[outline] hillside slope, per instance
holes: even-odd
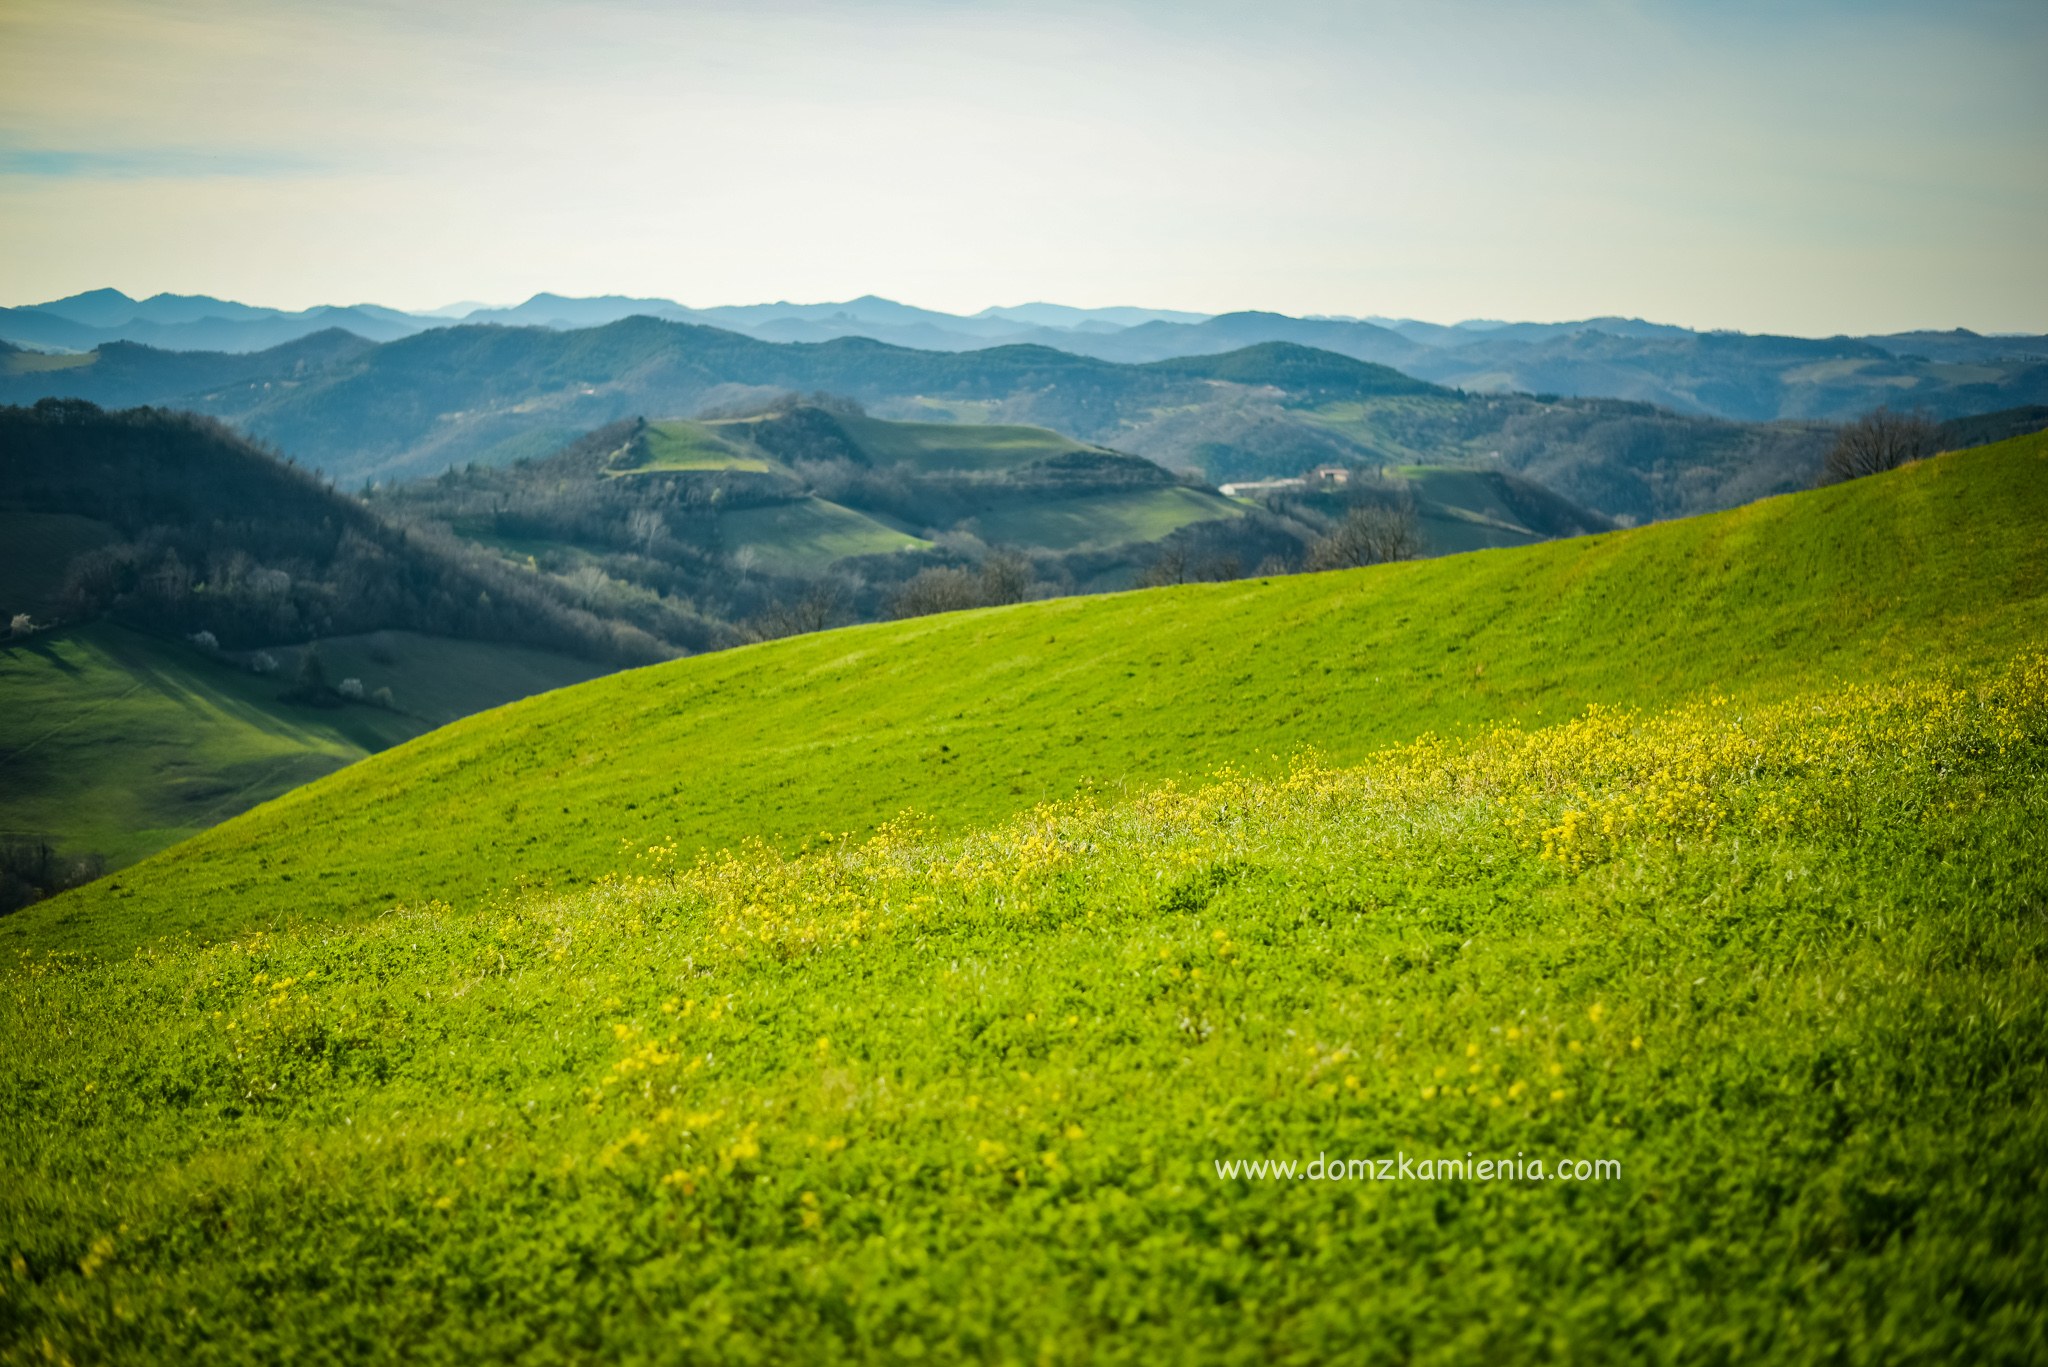
[[[1597,1364],[2036,1364],[2042,1355],[2048,1056],[2048,652],[1945,680],[1793,686],[1780,702],[1711,700],[1385,750],[1359,765],[1040,807],[990,828],[938,837],[900,828],[789,860],[756,847],[691,863],[643,847],[600,884],[130,955],[1,954],[0,1355],[17,1362],[875,1362]]]
[[[292,788],[462,715],[595,676],[604,670],[559,654],[511,645],[394,632],[322,641],[319,650],[331,680],[356,679],[366,696],[388,689],[393,705],[308,705],[285,696],[299,652],[280,647],[281,669],[266,677],[227,655],[104,621],[0,645],[0,840],[47,843],[59,856],[117,869]]]
[[[947,828],[976,823],[1095,782],[1140,784],[1238,763],[1265,769],[1305,745],[1344,761],[1427,730],[1462,734],[1490,721],[1555,722],[1594,702],[1663,705],[1710,689],[1767,699],[1825,677],[1990,664],[2048,635],[2048,568],[2037,551],[2048,518],[2048,438],[2036,436],[1714,516],[1580,540],[1343,573],[1024,605],[809,636],[617,675],[470,718],[287,795],[135,868],[0,922],[0,944],[122,950],[164,933],[223,934],[283,920],[365,915],[434,896],[468,901],[521,878],[580,880],[615,865],[621,846],[674,838],[686,849],[732,845],[756,834],[790,845],[823,831],[861,831],[914,807]]]
[[[845,400],[813,398],[781,400],[743,418],[630,420],[605,426],[543,458],[468,468],[372,491],[370,505],[494,549],[608,614],[621,616],[685,649],[909,614],[919,575],[976,571],[998,551],[1012,564],[1005,594],[941,603],[950,608],[1132,585],[1176,531],[1241,521],[1246,508],[1209,490],[1181,487],[1170,472],[1150,462],[1081,443],[1049,429],[1016,425],[887,421],[867,416]],[[670,635],[655,609],[673,604],[686,627],[706,618],[730,626],[721,641]],[[1301,551],[1268,520],[1240,543],[1239,565],[1260,563],[1275,540]]]
[[[1150,364],[1123,364],[1029,344],[960,352],[918,351],[851,336],[823,343],[775,343],[695,324],[637,317],[576,331],[478,326],[443,328],[375,346],[331,330],[252,356],[161,352],[123,342],[53,364],[22,353],[0,354],[0,401],[56,396],[190,408],[231,421],[350,485],[544,455],[585,432],[636,414],[691,415],[785,391],[843,394],[884,417],[1037,425],[1223,481],[1287,476],[1326,461],[1361,465],[1498,461],[1611,518],[1645,520],[1711,510],[1810,483],[1830,435],[1824,424],[1731,424],[1619,401],[1463,394],[1357,359],[1280,340]]]
[[[0,579],[0,611],[51,606],[72,624],[108,615],[161,632],[211,632],[222,645],[262,645],[393,628],[561,650],[611,662],[646,663],[674,653],[644,633],[585,612],[533,576],[521,575],[452,541],[388,520],[305,469],[255,446],[213,419],[145,408],[112,413],[80,401],[44,400],[30,408],[0,407],[0,532],[29,536],[64,556],[62,565],[0,556],[0,567],[21,577]]]
[[[0,842],[106,866],[120,866],[314,776],[469,712],[676,652],[623,621],[592,616],[565,588],[430,530],[401,525],[202,417],[149,410],[109,413],[86,404],[49,401],[30,409],[0,408],[0,620],[10,624],[0,651]],[[302,651],[317,638],[324,671],[299,677]]]

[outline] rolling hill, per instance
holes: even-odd
[[[140,301],[111,289],[0,311],[0,340],[80,353],[121,341],[181,351],[257,352],[329,328],[381,342],[460,324],[585,329],[640,317],[718,328],[768,342],[818,344],[852,336],[927,351],[968,351],[1000,346],[1040,346],[1127,364],[1210,355],[1278,341],[1333,352],[1436,382],[1489,393],[1530,392],[1645,402],[1680,413],[1747,422],[1855,418],[1878,404],[1919,409],[1941,420],[2048,400],[2048,336],[1979,335],[1964,329],[1822,339],[1712,332],[1613,316],[1554,323],[1474,321],[1448,326],[1411,320],[1298,317],[1256,310],[1214,316],[1140,308],[1079,309],[1041,304],[955,315],[870,296],[840,302],[688,307],[666,299],[617,296],[573,298],[543,293],[510,308],[472,307],[416,315],[368,304],[286,311],[200,296],[159,295]],[[133,402],[107,393],[102,402]]]
[[[328,770],[469,712],[673,652],[625,623],[592,616],[545,580],[425,530],[400,526],[207,420],[158,412],[107,413],[80,403],[0,410],[0,612],[13,626],[0,648],[0,843],[50,848],[63,859],[118,866]],[[318,640],[321,673],[301,675],[308,642]]]
[[[1880,404],[1922,410],[1941,420],[2048,400],[2048,337],[1982,337],[1965,331],[1864,338],[1804,338],[1693,330],[1611,317],[1571,323],[1449,327],[1237,313],[1192,322],[1160,321],[1115,332],[1077,335],[1052,343],[1083,354],[1133,363],[1222,352],[1277,339],[1389,366],[1439,384],[1484,393],[1529,393],[1630,400],[1678,413],[1744,422],[1851,419]]]
[[[894,422],[868,417],[843,400],[789,401],[738,418],[641,420],[608,425],[544,458],[465,470],[374,491],[371,505],[489,547],[584,594],[593,609],[634,619],[633,598],[677,602],[745,630],[782,635],[793,603],[810,600],[817,616],[806,628],[898,615],[906,583],[934,568],[976,569],[996,550],[1017,561],[1014,596],[1128,585],[1176,531],[1245,519],[1247,509],[1208,490],[1180,485],[1161,467],[1038,428],[1013,425]]]
[[[1384,467],[1375,483],[1413,510],[1426,555],[1443,555],[1483,549],[1527,545],[1551,539],[1589,535],[1613,529],[1613,524],[1528,480],[1497,470],[1422,465]],[[1336,490],[1283,491],[1260,500],[1275,510],[1311,517],[1333,524],[1343,518],[1351,500],[1344,497],[1368,486],[1361,478],[1354,486]]]
[[[120,342],[58,367],[17,351],[0,355],[0,399],[68,395],[100,402],[185,407],[229,420],[352,486],[545,455],[586,432],[633,415],[700,415],[789,392],[829,392],[854,399],[880,418],[1036,425],[1220,481],[1290,475],[1318,464],[1498,463],[1608,517],[1634,522],[1704,511],[1809,484],[1831,435],[1823,424],[1746,425],[1672,414],[1641,403],[1456,393],[1368,362],[1280,342],[1141,365],[1121,364],[1030,345],[947,353],[904,349],[850,336],[818,344],[779,344],[699,325],[640,317],[580,330],[470,326],[438,329],[377,346],[335,331],[248,356],[161,352]]]
[[[612,662],[644,663],[673,653],[643,633],[583,613],[539,581],[418,528],[395,525],[315,475],[199,416],[148,409],[108,412],[82,401],[48,401],[29,408],[0,408],[0,515],[15,540],[51,553],[0,559],[22,576],[0,584],[6,611],[56,611],[72,623],[108,616],[161,633],[208,633],[223,647],[258,646],[384,629],[404,629],[574,651]]]
[[[323,640],[317,648],[332,682],[357,681],[366,700],[388,689],[391,705],[340,705],[340,697],[314,704],[286,697],[305,647],[229,655],[104,621],[0,644],[0,841],[48,845],[58,857],[116,870],[314,778],[470,713],[595,676],[604,668],[555,652],[502,643],[388,632]],[[267,675],[249,667],[256,654],[272,655],[280,665]]]
[[[468,471],[354,500],[197,419],[49,404],[0,415],[8,493],[0,506],[0,608],[40,626],[0,650],[0,774],[0,839],[38,867],[28,885],[48,889],[89,868],[120,867],[308,779],[463,715],[637,661],[842,623],[1064,591],[1125,587],[1171,550],[1181,578],[1208,578],[1274,554],[1297,564],[1316,528],[1343,518],[1343,500],[1271,514],[1180,483],[1152,464],[1027,426],[898,423],[800,405],[741,419],[615,424],[545,460]],[[1530,519],[1541,531],[1423,499],[1423,524],[1440,548],[1515,543],[1592,529],[1583,518]],[[295,683],[314,638],[325,681],[308,691]],[[1449,482],[1473,489],[1508,477],[1475,475]]]
[[[2048,578],[2038,554],[2048,439],[2034,437],[1728,513],[1575,541],[1325,576],[1039,604],[815,636],[641,670],[511,705],[351,767],[107,882],[0,921],[0,1000],[14,1029],[0,1062],[0,1348],[26,1360],[627,1359],[650,1353],[704,1361],[2033,1361],[2048,1327],[2040,1297],[2048,1021]],[[1330,756],[1269,754],[1313,738]]]
[[[1931,330],[1867,337],[1802,338],[1692,329],[1613,316],[1554,323],[1472,321],[1450,326],[1403,319],[1306,317],[1251,311],[1212,316],[1142,308],[1079,309],[1047,304],[985,309],[972,317],[913,307],[873,296],[822,304],[779,303],[691,308],[666,299],[617,296],[572,298],[543,293],[510,308],[473,307],[418,315],[368,304],[286,311],[199,296],[160,295],[140,301],[111,289],[0,311],[0,340],[82,353],[114,341],[188,351],[254,353],[330,327],[381,342],[455,324],[591,328],[638,316],[719,328],[771,342],[821,343],[853,336],[920,350],[959,351],[1032,344],[1128,364],[1217,353],[1282,341],[1388,366],[1435,382],[1485,392],[1532,392],[1641,401],[1678,412],[1732,420],[1851,419],[1879,404],[1920,409],[1942,420],[2048,400],[2048,337]]]
[[[2032,437],[1923,462],[1892,474],[1689,520],[1589,538],[1359,571],[1026,605],[818,634],[611,676],[470,718],[309,785],[106,880],[0,922],[0,942],[120,953],[165,934],[229,935],[260,925],[355,918],[438,897],[469,905],[522,878],[574,885],[616,867],[620,849],[673,840],[685,851],[726,847],[758,835],[789,849],[822,832],[868,831],[913,807],[951,831],[1103,784],[1108,794],[1237,763],[1267,773],[1304,745],[1345,763],[1427,731],[1462,737],[1498,721],[1534,726],[1566,720],[1590,704],[1663,708],[1714,691],[1759,703],[1791,696],[1813,680],[1990,667],[2048,631],[2048,581],[2036,549],[2048,497],[2048,438]]]

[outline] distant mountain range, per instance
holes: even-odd
[[[842,302],[691,308],[667,299],[541,294],[510,308],[463,305],[418,314],[367,304],[284,311],[202,296],[160,295],[140,300],[106,288],[36,305],[0,310],[0,340],[36,349],[87,353],[113,341],[139,343],[166,350],[256,353],[333,328],[376,343],[456,326],[484,324],[575,331],[639,316],[719,328],[763,341],[820,343],[855,336],[918,350],[955,352],[1026,344],[1123,363],[1217,354],[1267,342],[1291,342],[1386,366],[1437,384],[1488,393],[1518,392],[1638,400],[1682,413],[1744,421],[1852,418],[1882,403],[1950,418],[2048,401],[2048,335],[1984,336],[1964,330],[1821,339],[1711,332],[1612,316],[1560,323],[1470,321],[1449,326],[1407,319],[1300,317],[1258,311],[1216,315],[1123,306],[1089,309],[1046,303],[990,308],[969,316],[919,308],[870,295]]]

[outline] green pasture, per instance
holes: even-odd
[[[11,349],[0,356],[0,363],[4,363],[4,374],[19,375],[72,369],[92,365],[98,360],[97,352],[48,353],[16,349]]]
[[[119,868],[304,783],[469,711],[592,677],[596,668],[528,648],[439,639],[400,632],[322,642],[319,648],[330,685],[355,676],[369,693],[390,686],[396,711],[365,705],[313,707],[282,700],[295,675],[299,649],[275,649],[278,672],[263,676],[183,641],[166,640],[105,622],[0,644],[0,784],[0,839],[47,840],[66,855],[98,854]]]
[[[861,417],[842,418],[839,423],[877,466],[907,465],[921,471],[996,471],[1010,469],[1052,456],[1097,449],[1045,428],[1006,424],[900,422]]]
[[[598,885],[458,894],[342,925],[320,918],[206,947],[179,938],[108,961],[49,947],[5,955],[0,984],[0,1362],[1608,1363],[2037,1364],[2044,1357],[2048,1134],[2048,655],[1987,656],[2011,624],[1976,599],[1958,630],[1914,629],[1955,666],[1953,679],[1819,685],[1831,665],[1904,661],[1792,641],[1771,652],[1774,700],[1704,698],[1663,713],[1598,712],[1533,733],[1510,729],[1188,790],[1111,791],[967,832],[898,827],[787,858],[755,845],[695,863],[668,845],[614,850]],[[571,773],[649,741],[647,713],[598,714],[540,770],[496,780],[541,842],[570,834]],[[429,769],[387,768],[382,792],[422,841],[455,814],[413,796],[466,781],[446,749]],[[1955,466],[1815,501],[1822,522],[1976,475]],[[660,747],[678,781],[721,782],[717,748]],[[270,908],[272,888],[217,875],[215,902]],[[334,780],[298,796],[301,819],[342,810]],[[581,808],[630,835],[632,804]],[[533,705],[464,724],[502,732]],[[1727,524],[1690,551],[1734,550]]]
[[[1532,726],[1565,720],[1592,703],[1660,708],[1714,690],[1745,700],[1774,700],[1841,680],[1980,668],[2045,637],[2048,578],[2038,530],[2048,523],[2048,439],[2038,436],[1926,461],[1886,476],[1627,532],[1364,570],[1037,603],[821,633],[619,674],[462,720],[274,800],[123,873],[0,921],[0,947],[123,953],[165,935],[233,936],[259,926],[357,920],[438,896],[464,906],[525,879],[575,887],[614,866],[620,846],[675,839],[686,853],[761,837],[787,850],[822,831],[863,833],[912,808],[944,830],[961,830],[1088,787],[1111,794],[1237,764],[1268,773],[1305,747],[1347,763],[1426,731],[1462,738],[1501,720]]]
[[[1059,551],[1156,541],[1187,525],[1243,515],[1242,507],[1213,493],[1185,487],[1172,486],[1033,500],[1011,498],[974,518],[980,537],[993,544],[1027,545]]]
[[[780,468],[751,447],[744,450],[721,437],[713,426],[696,422],[672,420],[650,422],[642,434],[636,461],[615,471],[620,474],[660,471],[734,470],[765,473]]]
[[[763,567],[791,574],[821,572],[843,557],[919,549],[929,544],[864,514],[820,498],[812,497],[798,501],[737,509],[720,515],[719,531],[729,551],[751,546],[759,553]]]

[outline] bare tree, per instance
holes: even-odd
[[[627,533],[630,540],[641,547],[645,553],[652,555],[657,543],[669,533],[666,522],[659,512],[651,508],[641,507],[633,510],[627,518]]]
[[[1843,428],[1824,462],[1824,482],[1839,482],[1879,473],[1934,454],[1939,448],[1939,432],[1935,425],[1920,414],[1896,413],[1882,406]]]
[[[759,639],[771,639],[826,630],[836,624],[847,612],[846,584],[834,577],[817,581],[800,597],[790,602],[775,602],[751,622],[752,633]]]
[[[1027,596],[1033,579],[1033,568],[1030,561],[1022,555],[1013,551],[998,551],[986,556],[979,568],[982,601],[992,605],[1020,602]]]
[[[1173,541],[1165,544],[1159,553],[1135,578],[1135,587],[1147,588],[1177,585],[1190,582],[1191,568],[1186,548],[1181,542]]]
[[[1425,549],[1413,506],[1371,504],[1354,509],[1337,527],[1310,547],[1306,565],[1310,571],[1341,569],[1418,558]]]
[[[893,616],[905,618],[964,609],[984,605],[983,586],[978,577],[958,568],[948,567],[930,567],[921,571],[896,592],[891,602]]]

